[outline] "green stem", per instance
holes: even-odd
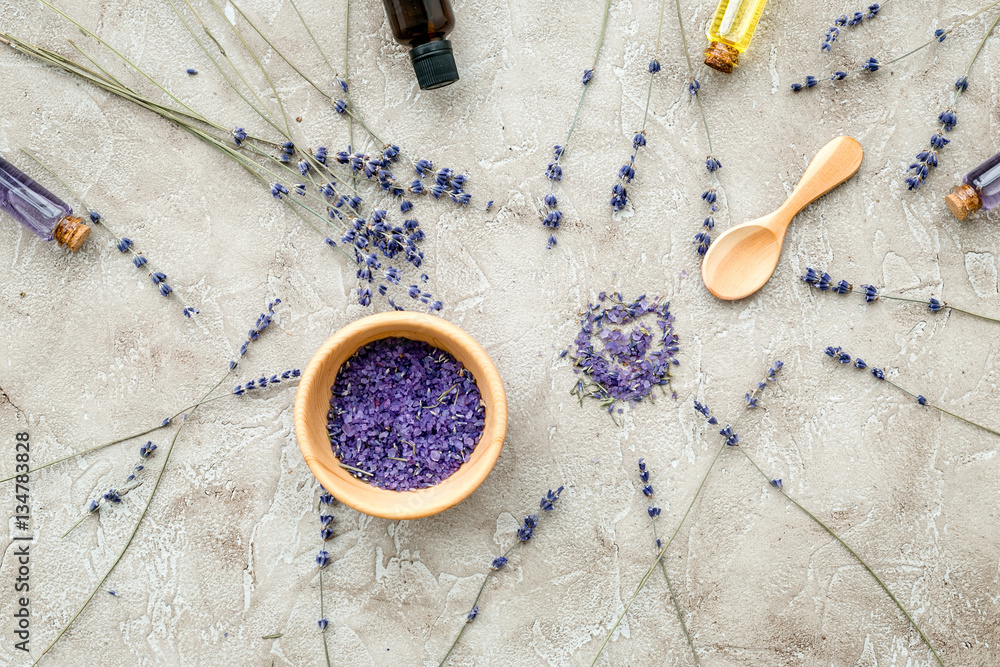
[[[872,569],[859,554],[825,523],[784,491],[784,489],[777,488],[781,494],[822,528],[846,549],[865,570],[870,574],[903,614],[909,623],[917,632],[934,656],[938,664],[944,667],[944,663],[929,640],[920,627],[884,582]],[[765,479],[770,485],[771,479],[743,447],[737,447],[742,454]]]
[[[86,513],[77,521],[66,531],[62,534],[61,539],[63,539],[77,527],[79,526],[86,517],[90,515],[89,513]]]
[[[966,78],[970,73],[973,66],[980,54],[987,40],[990,36],[997,25],[1000,21],[1000,15],[995,19],[980,42],[966,70],[965,74]],[[975,16],[983,12],[979,12],[973,16]],[[990,6],[993,6],[1000,3],[1000,2]]]
[[[957,306],[952,306],[942,301],[941,308],[949,308],[960,313],[964,313],[988,322],[1000,322],[1000,320],[993,317],[988,317],[985,315],[981,315]],[[893,301],[905,301],[909,303],[921,303],[926,306],[929,302],[928,299],[911,299],[901,296],[894,296],[890,294],[879,294],[879,299],[889,299]]]
[[[289,0],[292,7],[303,26],[305,30],[333,76],[337,76],[335,71],[330,61],[325,54],[318,41],[315,37],[297,6],[294,0]]]
[[[70,620],[62,629],[51,643],[44,649],[42,653],[31,665],[36,665],[48,651],[52,649],[80,615],[84,611],[124,556],[138,531],[147,512],[158,488],[178,436],[184,425],[183,421],[176,431],[164,458],[164,462],[157,476],[151,493],[127,541],[110,567],[94,588],[83,604]]]
[[[911,50],[901,55],[884,62],[879,66],[884,67],[896,63],[916,53],[933,44],[942,42],[944,37],[948,36],[957,28],[992,8],[1000,4],[1000,0],[998,0],[960,21],[945,31],[941,37],[935,37],[923,43]],[[849,71],[850,74],[860,73],[864,71],[868,68],[863,67]],[[955,95],[955,103],[961,94],[961,90]],[[969,70],[973,64],[970,63]]]
[[[199,120],[220,129],[225,129],[208,120],[196,112],[154,80],[132,62],[99,36],[88,29],[71,17],[45,0],[38,0],[44,5],[58,14],[89,36],[93,38],[108,49],[156,87]]]
[[[463,625],[446,653],[439,663],[439,667],[443,667],[454,650],[465,630],[470,624],[468,619]],[[495,571],[491,568],[487,573],[479,589],[470,609],[470,613],[475,609],[489,579]],[[522,543],[517,541],[507,549],[502,555],[505,559],[515,547]]]
[[[991,317],[953,306],[941,300],[941,308],[945,308],[987,321],[1000,323],[1000,319]],[[929,306],[929,299],[917,299],[885,294],[879,294],[877,298],[882,299],[921,304],[925,306]],[[862,292],[858,292],[859,295],[864,296]]]
[[[215,58],[211,54],[208,49],[197,36],[194,30],[185,19],[173,0],[168,0],[173,10],[189,33],[233,91],[265,122],[282,135],[282,129],[276,124],[276,120],[250,85],[240,71],[228,57],[226,51],[210,31],[188,0],[184,0],[188,8],[201,25],[204,32],[211,40],[230,66],[234,70],[257,101],[259,105],[252,103],[237,87]]]
[[[320,588],[320,601],[321,611],[320,618],[325,619],[324,602],[323,579],[323,568],[321,568],[319,572]],[[325,658],[327,667],[331,666],[330,658],[325,630],[324,628],[321,632],[323,643]]]
[[[663,545],[656,557],[640,581],[635,590],[600,646],[598,651],[591,662],[591,667],[596,663],[612,636],[646,583],[687,518],[694,504],[704,487],[710,473],[726,445],[722,444],[717,451],[698,486],[695,493],[670,537]]]
[[[162,425],[158,425],[149,429],[116,439],[87,449],[80,452],[74,453],[32,468],[28,472],[23,474],[30,474],[70,459],[85,455],[98,450],[145,435],[165,427]],[[0,479],[0,484],[14,479],[18,476],[16,475]]]
[[[344,22],[345,26],[344,37],[344,64],[343,68],[344,74],[344,81],[347,87],[345,92],[351,113],[348,118],[349,124],[349,143],[352,151],[354,142],[353,127],[354,122],[353,105],[350,91],[351,89],[349,77],[349,45],[350,23],[350,0],[345,0],[345,15]]]
[[[236,26],[230,23],[222,10],[218,5],[215,0],[209,0],[210,4],[215,8],[217,12],[223,20],[231,29],[255,63],[267,82],[271,90],[275,97],[276,102],[281,113],[285,128],[284,136],[291,142],[292,136],[291,128],[286,111],[274,84],[270,76],[249,44],[244,38]],[[240,12],[252,27],[254,25]]]
[[[972,312],[964,309],[949,305],[943,304],[945,307],[949,308],[954,311],[960,312],[986,321],[995,322],[1000,322],[1000,319],[990,317],[977,313]]]
[[[990,36],[1000,20],[1000,13],[993,22],[988,29],[979,44],[963,76],[966,82],[973,66],[980,54],[987,40]],[[964,92],[964,88],[957,88],[954,92],[952,107],[956,108],[959,100]],[[941,127],[944,128],[943,122]]]
[[[85,58],[109,80],[114,82],[123,87],[124,87],[120,80],[115,77],[86,53],[82,48],[77,45],[74,41],[67,38],[67,42],[79,53]]]
[[[79,452],[71,454],[35,467],[22,474],[30,474],[64,461],[91,453],[115,444],[127,441],[140,436],[146,435],[169,425],[172,420],[185,412],[189,412],[202,405],[223,398],[231,397],[234,394],[228,393],[203,400],[185,407],[173,414],[167,424],[160,424],[144,431],[138,432],[118,439],[103,443]],[[15,479],[17,475],[0,479],[0,483],[6,482]]]
[[[664,559],[660,557],[660,565],[668,589],[669,595],[682,629],[684,635],[691,651],[695,665],[700,667],[700,662],[697,652],[683,616],[683,614],[669,576],[667,572]],[[652,522],[653,526],[654,539],[658,541],[655,518]]]
[[[929,402],[925,402],[925,407],[931,408],[955,418],[965,423],[985,431],[993,435],[1000,436],[1000,432],[968,419]],[[889,380],[883,380],[888,384],[907,394],[915,399],[919,399],[920,396]]]
[[[308,77],[277,48],[238,5],[232,0],[229,0],[233,6],[267,45],[301,77],[312,87],[323,96],[329,98],[329,96],[314,82]],[[307,32],[312,39],[312,34],[303,20]],[[298,13],[297,6],[294,10]],[[302,15],[299,15],[300,20]]]
[[[149,497],[128,539],[107,571],[95,587],[82,606],[62,629],[51,643],[44,649],[42,653],[31,665],[36,665],[47,652],[54,646],[86,608],[122,559],[135,537],[155,496],[168,463],[173,449],[179,435],[188,419],[184,419],[176,430],[165,455],[163,464],[155,480]],[[199,401],[204,400],[214,392],[231,374],[233,369],[229,369],[219,380]],[[199,405],[197,403],[188,415],[192,415]]]
[[[564,142],[561,153],[554,161],[558,163],[568,148],[575,126],[580,115],[585,98],[590,85],[588,84],[583,86],[583,90]],[[606,0],[605,3],[602,23],[593,61],[593,69],[596,69],[597,64],[604,41],[609,14],[611,0]]]
[[[680,5],[680,0],[674,0],[678,18],[678,25],[681,36],[682,44],[686,59],[689,76],[689,81],[695,81],[694,69],[687,43],[686,34],[683,23],[683,17]],[[710,133],[706,115],[701,100],[700,95],[696,93],[694,96],[696,100],[702,120],[702,125],[706,135],[708,150],[710,155],[713,153]],[[714,171],[712,175],[714,181],[715,176]]]

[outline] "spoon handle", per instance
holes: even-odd
[[[860,166],[863,158],[863,150],[859,142],[850,137],[842,136],[834,139],[821,149],[809,164],[794,191],[776,213],[774,223],[782,227],[781,234],[793,217],[807,205],[845,181],[856,173]]]

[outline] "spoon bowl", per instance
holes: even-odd
[[[766,216],[737,226],[722,234],[709,248],[702,263],[702,276],[707,289],[719,299],[728,300],[742,299],[758,291],[770,278],[777,266],[787,229],[793,217],[806,206],[856,173],[863,159],[862,146],[853,138],[842,136],[830,141],[811,161],[794,191],[777,210]]]
[[[736,300],[746,297],[760,289],[775,271],[780,254],[783,240],[759,220],[738,226],[722,234],[709,248],[717,255],[726,257],[726,261],[708,263],[707,255],[702,268],[704,282],[713,295],[724,300]]]

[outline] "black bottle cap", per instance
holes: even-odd
[[[425,90],[440,88],[457,81],[459,77],[450,42],[446,40],[438,40],[419,45],[410,50],[410,56],[418,82],[420,88]]]

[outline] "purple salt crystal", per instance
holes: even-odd
[[[422,342],[399,338],[386,338],[371,343],[361,348],[344,364],[333,387],[327,426],[334,453],[353,475],[381,488],[402,491],[433,486],[454,473],[462,463],[468,460],[482,433],[485,413],[480,393],[471,375],[450,354]]]

